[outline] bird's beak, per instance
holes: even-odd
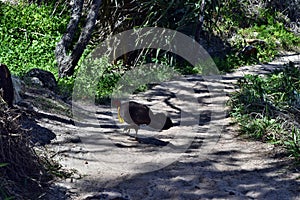
[[[118,118],[120,123],[124,123],[124,119],[121,117],[120,112],[120,106],[118,106]]]

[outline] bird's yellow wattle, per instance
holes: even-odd
[[[118,118],[120,123],[124,123],[124,119],[121,117],[120,112],[120,107],[118,107]]]

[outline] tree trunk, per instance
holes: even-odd
[[[206,4],[205,0],[202,0],[202,1],[199,14],[198,16],[198,20],[195,33],[195,38],[196,42],[200,43],[200,37],[202,30],[202,28],[204,20],[204,16],[205,2]]]
[[[67,52],[72,42],[78,26],[80,20],[83,7],[84,0],[74,0],[71,17],[68,25],[67,28],[66,32],[61,39],[57,44],[55,52],[56,58],[58,64],[59,70],[59,77],[63,77],[63,73],[66,69],[70,68],[69,66],[71,58],[67,54]]]
[[[67,31],[66,32],[56,47],[55,53],[59,69],[59,77],[71,76],[74,72],[74,70],[81,56],[91,37],[92,31],[93,31],[98,14],[101,3],[101,0],[93,0],[92,4],[87,17],[85,26],[82,30],[78,40],[75,46],[70,55],[67,55],[67,52],[74,38],[78,25],[81,16],[83,5],[84,0],[75,0],[74,3],[71,18],[69,23],[67,27]]]
[[[0,104],[3,104],[2,103],[2,99],[11,107],[13,106],[14,94],[14,90],[12,81],[10,72],[7,66],[3,64],[0,64]],[[1,106],[3,105],[0,105]]]

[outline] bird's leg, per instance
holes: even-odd
[[[130,132],[130,130],[131,128],[135,130],[136,134],[135,133],[135,138],[137,138],[137,134],[138,132],[139,126],[135,124],[131,124],[129,125],[124,128],[124,133],[125,131],[128,135]]]
[[[125,131],[128,135],[130,133],[130,129],[133,127],[130,125],[129,125],[125,127],[123,131],[124,133]]]
[[[135,139],[137,139],[137,135],[139,127],[136,125],[134,125],[133,128],[134,128],[136,132]]]

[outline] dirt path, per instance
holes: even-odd
[[[144,127],[139,131],[138,141],[133,140],[132,135],[127,135],[122,132],[122,125],[117,123],[116,111],[107,106],[87,106],[77,105],[82,118],[77,120],[76,126],[64,122],[69,120],[63,116],[57,117],[64,120],[51,120],[44,118],[39,119],[39,125],[51,130],[58,137],[47,147],[56,153],[56,158],[64,167],[76,169],[83,176],[79,179],[75,178],[56,182],[47,197],[51,199],[126,199],[130,200],[149,199],[262,199],[300,199],[300,172],[271,145],[258,142],[244,140],[237,136],[236,128],[230,124],[232,120],[227,117],[225,103],[228,99],[228,94],[235,90],[234,82],[245,74],[250,73],[267,73],[289,61],[300,61],[299,55],[284,57],[269,64],[241,68],[236,72],[219,77],[210,77],[188,76],[178,80],[157,85],[147,92],[131,97],[137,101],[149,105],[154,112],[164,111],[169,113],[176,125],[167,131],[157,132]],[[83,116],[83,110],[87,113]]]

